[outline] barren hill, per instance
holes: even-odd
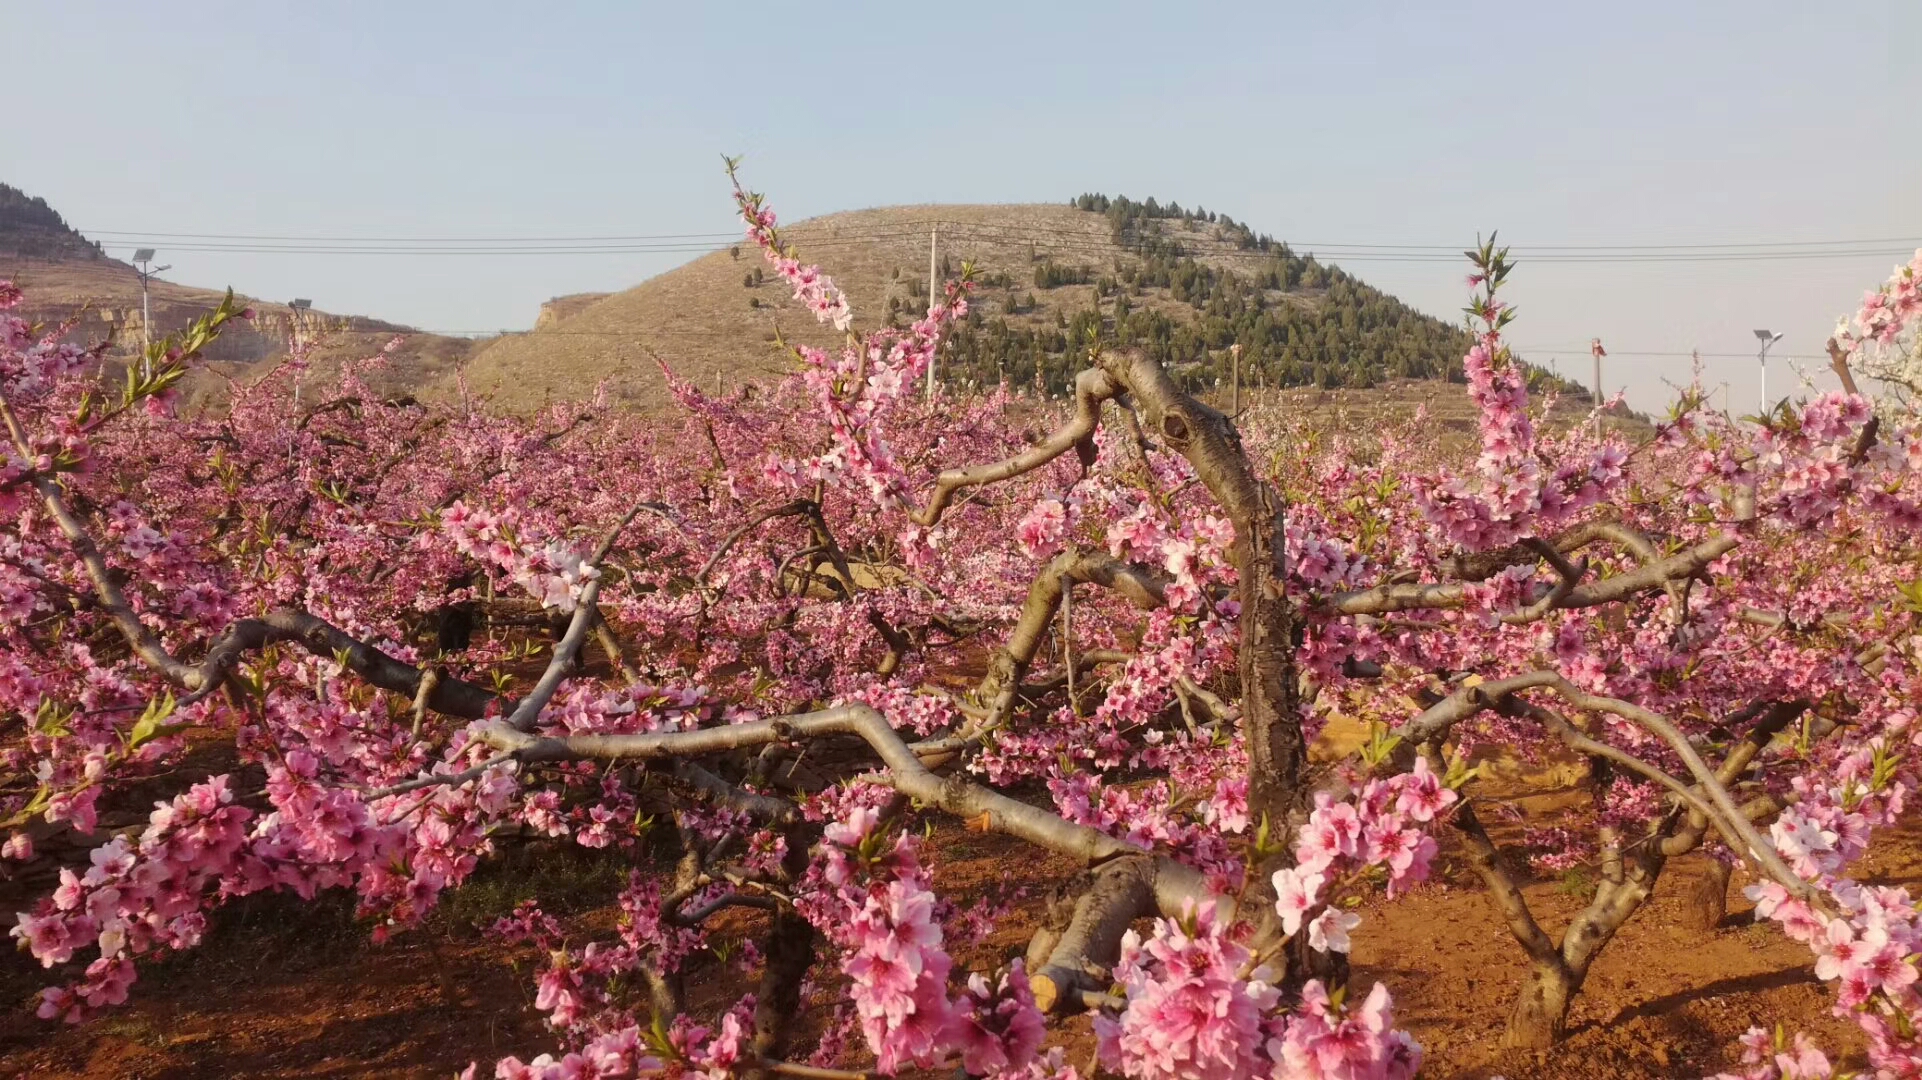
[[[718,250],[627,290],[600,298],[529,333],[503,336],[479,349],[466,368],[470,388],[506,407],[535,407],[548,400],[585,396],[604,378],[617,397],[645,408],[664,401],[664,385],[657,358],[704,387],[779,374],[789,362],[773,341],[777,331],[789,341],[820,346],[836,344],[837,334],[818,325],[767,270],[757,250],[745,245]],[[1110,248],[1105,220],[1066,206],[901,206],[848,212],[811,219],[783,230],[803,258],[817,261],[849,295],[859,328],[885,321],[891,299],[900,310],[918,312],[926,308],[929,235],[932,221],[951,223],[939,245],[954,272],[971,260],[979,273],[1031,273],[1031,233],[1059,246],[1066,231],[1076,247]]]
[[[141,286],[133,266],[109,257],[69,226],[44,201],[0,184],[0,279],[11,279],[27,292],[24,316],[30,321],[50,325],[73,320],[74,340],[89,344],[111,338],[110,357],[136,354],[143,338]],[[407,393],[452,371],[473,347],[469,340],[421,333],[380,320],[308,310],[298,315],[300,331],[319,340],[314,366],[322,372],[344,360],[364,358],[377,352],[395,335],[405,336],[388,370],[369,378],[376,389],[390,393]],[[287,304],[248,298],[256,320],[224,332],[207,356],[208,366],[187,381],[189,400],[216,397],[226,385],[221,376],[245,380],[262,372],[286,353],[297,315]],[[156,337],[182,328],[220,303],[224,291],[190,287],[154,278],[147,293]]]
[[[987,384],[1001,379],[1059,394],[1067,387],[1090,334],[1153,351],[1201,390],[1230,379],[1229,345],[1240,344],[1246,385],[1368,388],[1391,381],[1447,378],[1467,346],[1465,335],[1346,274],[1215,213],[1087,195],[1070,204],[903,206],[838,213],[804,221],[783,230],[805,260],[818,262],[851,297],[858,327],[906,323],[926,308],[931,233],[944,279],[971,263],[977,284],[971,318],[944,350],[943,374],[957,381]],[[523,409],[587,394],[604,379],[617,398],[644,409],[666,401],[657,359],[706,387],[768,377],[789,363],[774,338],[825,347],[836,339],[794,302],[750,246],[720,249],[622,292],[580,304],[577,296],[551,302],[533,332],[505,336],[479,348],[466,369],[470,388],[503,407]]]
[[[931,233],[941,279],[971,267],[976,285],[971,314],[943,348],[941,375],[958,384],[988,385],[1003,380],[1047,394],[1065,393],[1092,340],[1146,349],[1198,392],[1228,389],[1232,346],[1239,346],[1241,383],[1251,391],[1316,388],[1407,405],[1415,399],[1454,400],[1466,335],[1345,273],[1214,212],[1086,194],[1065,204],[904,206],[836,213],[788,226],[783,237],[834,277],[852,298],[859,328],[907,324],[927,308]],[[317,376],[339,361],[372,355],[395,334],[405,338],[386,370],[371,377],[377,391],[452,398],[463,369],[470,389],[499,408],[524,412],[552,401],[585,398],[604,380],[618,402],[648,411],[667,404],[660,362],[707,388],[775,377],[793,363],[775,339],[832,347],[838,337],[794,303],[751,246],[720,249],[622,292],[563,295],[543,304],[533,330],[480,342],[421,333],[378,320],[308,311],[299,315],[299,330],[322,339]],[[116,354],[130,355],[142,337],[139,274],[73,230],[44,202],[0,184],[0,272],[28,290],[28,318],[45,323],[74,320],[81,340],[111,339]],[[284,304],[252,300],[258,319],[222,337],[189,391],[194,398],[218,397],[229,378],[248,380],[284,355],[297,315]],[[149,289],[156,334],[179,328],[217,303],[221,293],[155,279]]]

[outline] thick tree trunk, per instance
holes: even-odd
[[[1296,699],[1297,678],[1294,651],[1296,616],[1282,588],[1280,545],[1268,545],[1262,524],[1250,529],[1256,542],[1249,545],[1249,559],[1243,565],[1240,675],[1242,683],[1242,727],[1249,758],[1250,777],[1249,808],[1256,820],[1265,814],[1273,829],[1291,825],[1302,800],[1299,781],[1308,755]],[[1279,513],[1270,519],[1279,524]]]
[[[1703,874],[1692,882],[1688,898],[1688,911],[1694,926],[1698,929],[1708,931],[1718,928],[1727,914],[1727,893],[1732,873],[1732,865],[1717,859],[1711,859]]]
[[[1536,962],[1532,966],[1511,1010],[1502,1045],[1513,1048],[1544,1049],[1554,1046],[1565,1037],[1569,1007],[1578,988],[1576,977],[1560,962]]]
[[[642,965],[640,972],[648,993],[649,1006],[654,1016],[666,1018],[677,1016],[684,1010],[685,998],[684,980],[679,973],[665,974],[651,963]]]
[[[1154,864],[1146,857],[1121,858],[1103,867],[1087,892],[1078,898],[1065,928],[1053,940],[1040,964],[1029,971],[1036,1006],[1044,1012],[1076,1011],[1081,1007],[1083,991],[1103,989],[1110,969],[1118,957],[1120,941],[1132,922],[1155,913]],[[1031,943],[1030,960],[1039,950],[1038,943]]]
[[[1240,628],[1241,725],[1249,757],[1249,811],[1256,821],[1266,814],[1273,830],[1286,828],[1303,801],[1300,782],[1307,751],[1296,704],[1295,631],[1298,617],[1284,588],[1283,507],[1279,494],[1259,479],[1242,449],[1237,431],[1227,417],[1182,392],[1159,364],[1139,352],[1103,355],[1101,367],[1126,393],[1148,431],[1193,465],[1196,475],[1235,525],[1234,561],[1239,574]]]
[[[1023,682],[1052,626],[1068,589],[1075,583],[1093,584],[1114,590],[1139,608],[1148,611],[1165,603],[1164,580],[1140,567],[1127,564],[1104,553],[1070,549],[1053,558],[1035,577],[1018,619],[1006,643],[997,649],[972,696],[988,710],[987,726],[1002,723],[1011,712]]]
[[[801,986],[815,957],[816,930],[805,918],[789,910],[779,910],[775,915],[765,948],[765,966],[756,999],[753,1044],[754,1052],[765,1058],[781,1058],[789,1048],[793,1018],[799,1009]]]
[[[1563,934],[1559,958],[1535,960],[1513,1007],[1503,1045],[1542,1049],[1560,1041],[1565,1036],[1568,1010],[1594,960],[1623,925],[1646,903],[1663,863],[1659,856],[1647,856],[1631,865],[1621,881],[1603,881],[1589,905],[1577,914]]]
[[[1313,948],[1306,933],[1301,933],[1291,940],[1284,954],[1286,964],[1278,984],[1295,995],[1308,981],[1318,980],[1330,988],[1348,985],[1351,968],[1348,954],[1336,951],[1318,951]]]

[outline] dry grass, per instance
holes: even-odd
[[[470,387],[503,408],[523,410],[590,394],[596,383],[607,379],[614,398],[646,410],[666,402],[659,360],[704,388],[769,377],[783,371],[788,361],[772,341],[776,332],[795,344],[837,345],[839,335],[818,325],[771,274],[757,287],[744,287],[743,277],[766,265],[750,245],[737,250],[720,249],[627,290],[575,308],[572,296],[552,302],[557,317],[533,332],[503,337],[479,349],[466,369]],[[927,302],[913,291],[927,281],[930,218],[964,225],[940,241],[940,251],[955,272],[970,262],[979,277],[1005,273],[1014,285],[978,290],[977,302],[999,316],[1010,291],[1021,298],[1033,292],[1039,307],[1008,319],[1015,326],[1052,325],[1057,315],[1085,309],[1093,303],[1093,286],[1071,285],[1045,290],[1034,288],[1034,267],[1045,261],[1107,275],[1134,256],[1114,242],[1107,217],[1064,205],[915,205],[845,212],[810,219],[784,230],[804,260],[815,261],[848,293],[860,328],[886,321],[888,300],[899,300],[908,318]],[[1217,237],[1214,226],[1168,219],[1163,230],[1203,262],[1248,269],[1231,242]],[[1158,291],[1135,300],[1135,306],[1161,309],[1178,318],[1192,317],[1193,308]],[[1316,293],[1296,291],[1289,302],[1313,305]]]
[[[49,325],[74,320],[73,340],[88,344],[110,339],[109,357],[135,355],[141,342],[141,291],[138,275],[131,265],[115,260],[53,261],[8,259],[0,262],[0,279],[11,278],[27,292],[27,319]],[[415,332],[403,326],[369,318],[310,311],[301,316],[301,331],[320,340],[314,359],[314,378],[328,378],[342,361],[362,359],[377,352],[397,333],[406,337],[391,359],[391,368],[369,380],[377,391],[399,394],[450,375],[474,346],[469,340]],[[287,304],[242,297],[257,312],[253,324],[228,328],[207,355],[208,365],[187,383],[189,401],[206,401],[224,394],[227,378],[251,383],[286,355],[296,316]],[[176,331],[217,307],[224,293],[155,279],[150,284],[149,299],[157,333]]]
[[[526,412],[556,401],[587,399],[604,380],[616,402],[646,412],[668,406],[660,363],[708,389],[777,377],[792,363],[773,338],[822,347],[838,345],[838,335],[816,323],[769,273],[759,286],[744,286],[743,277],[766,266],[750,245],[720,249],[619,293],[586,293],[557,297],[545,304],[533,331],[477,341],[410,332],[387,370],[370,379],[377,391],[453,400],[464,369],[470,390],[503,411]],[[914,205],[837,213],[804,221],[783,230],[803,258],[819,262],[852,299],[858,328],[885,322],[890,299],[899,303],[904,321],[925,308],[929,219],[960,223],[943,235],[939,249],[953,271],[970,262],[981,279],[1005,275],[1013,285],[980,288],[976,307],[1019,327],[1041,327],[1094,304],[1093,286],[1033,287],[1035,266],[1045,261],[1107,275],[1135,256],[1114,241],[1107,216],[1058,205]],[[78,262],[0,262],[0,277],[13,276],[28,292],[31,318],[48,323],[75,318],[82,341],[114,336],[123,355],[139,340],[140,289],[134,268],[113,259]],[[1337,415],[1345,428],[1405,417],[1423,403],[1447,430],[1472,434],[1473,417],[1460,386],[1419,380],[1360,390],[1270,392],[1264,402]],[[191,400],[217,400],[230,379],[252,382],[284,355],[294,315],[285,304],[255,300],[256,323],[226,333],[189,389]],[[312,378],[325,381],[340,361],[368,356],[405,328],[373,319],[309,312],[304,331],[325,331]],[[1250,264],[1213,225],[1164,218],[1160,230],[1205,264],[1246,272]],[[157,328],[178,328],[217,304],[219,292],[154,281],[152,299]],[[1159,289],[1130,301],[1185,321],[1195,310]],[[1320,303],[1319,290],[1296,290],[1267,299],[1312,308]],[[1006,302],[1033,294],[1038,307],[1009,317]]]

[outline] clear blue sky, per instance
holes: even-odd
[[[168,3],[8,0],[9,137],[0,147],[0,179],[45,197],[81,229],[340,236],[537,236],[714,232],[733,227],[719,154],[745,153],[748,179],[790,220],[832,210],[898,203],[1056,201],[1089,189],[1207,205],[1295,243],[1465,244],[1492,227],[1514,244],[1675,244],[1922,238],[1922,137],[1912,117],[1922,94],[1922,6],[1911,0],[1869,2],[1455,3],[792,3],[442,2]],[[1776,355],[1816,356],[1833,321],[1899,260],[1882,255],[1808,261],[1521,265],[1514,279],[1516,343],[1587,377],[1586,340],[1599,334],[1613,354],[1605,382],[1649,408],[1688,362],[1632,352],[1744,353],[1710,367],[1744,407],[1757,391],[1751,327],[1786,330]],[[163,252],[175,279],[443,329],[525,328],[548,296],[629,286],[686,256],[351,257]],[[1426,310],[1454,319],[1463,297],[1461,269],[1448,263],[1349,263],[1351,270]]]

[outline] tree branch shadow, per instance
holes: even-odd
[[[1811,966],[1799,966],[1751,975],[1725,978],[1654,998],[1622,1009],[1606,1021],[1591,1021],[1581,1027],[1612,1027],[1641,1017],[1658,1018],[1695,1001],[1732,994],[1752,993],[1804,984],[1820,984]]]

